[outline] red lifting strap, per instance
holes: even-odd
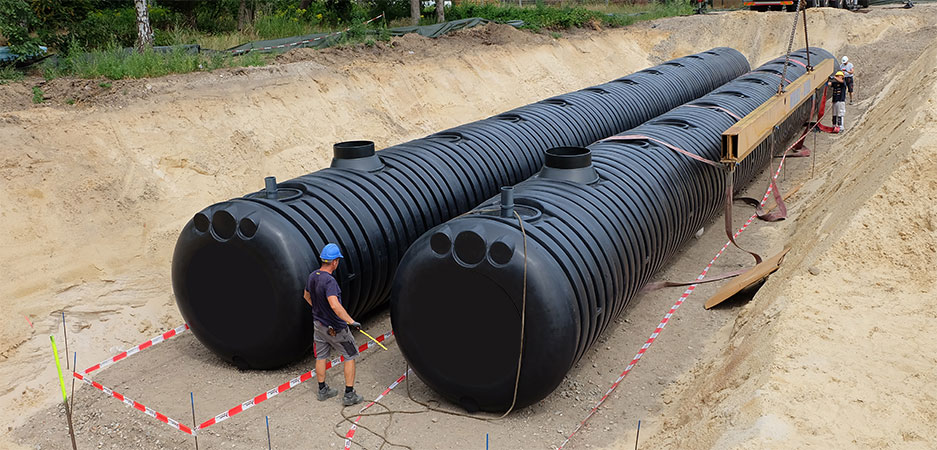
[[[642,135],[621,135],[609,137],[599,142],[614,141],[624,142],[635,140],[647,140],[664,146],[672,150],[697,161],[710,165],[721,170],[725,170],[725,166],[719,163],[704,158],[657,139]],[[726,198],[725,205],[726,209],[725,213],[726,233],[730,241],[738,248],[750,254],[754,257],[756,264],[761,263],[762,259],[759,254],[746,250],[738,245],[735,240],[732,228],[731,205],[733,198],[733,176],[731,173],[726,176]]]
[[[830,127],[822,124],[820,122],[825,112],[825,107],[827,99],[827,92],[829,87],[827,84],[824,88],[824,90],[817,118],[817,127],[822,131],[828,133],[836,133],[839,131],[837,126]]]

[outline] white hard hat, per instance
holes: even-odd
[[[843,56],[842,59],[842,63],[844,64],[848,62],[848,56]]]

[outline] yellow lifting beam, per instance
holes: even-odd
[[[824,85],[833,71],[835,64],[833,59],[827,58],[814,65],[814,70],[805,74],[787,86],[785,90],[756,109],[736,123],[722,134],[722,153],[721,162],[729,164],[741,162],[766,138],[771,134],[774,128],[785,120],[818,89]]]

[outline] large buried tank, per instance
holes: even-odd
[[[318,252],[328,241],[338,243],[345,257],[336,274],[342,289],[345,308],[356,318],[386,303],[397,264],[410,244],[427,230],[474,207],[497,192],[498,187],[518,183],[536,173],[542,167],[544,150],[558,146],[582,146],[635,126],[678,105],[702,96],[750,69],[746,59],[734,49],[719,48],[674,60],[604,84],[551,98],[480,121],[461,126],[375,152],[372,143],[358,140],[335,145],[332,167],[278,184],[269,179],[266,190],[204,208],[185,226],[178,239],[172,261],[173,288],[180,311],[198,340],[224,359],[244,368],[272,369],[302,357],[312,345],[312,318],[302,295],[306,276],[319,265]]]
[[[627,132],[628,140],[599,142],[584,148],[569,147],[547,150],[547,165],[537,176],[513,187],[513,198],[503,209],[498,198],[490,199],[470,213],[430,230],[410,247],[400,264],[391,295],[391,315],[398,345],[420,378],[436,391],[469,410],[503,411],[511,406],[520,352],[521,320],[524,315],[523,349],[516,407],[526,406],[548,396],[646,282],[693,233],[716,216],[724,206],[727,173],[678,153],[660,144],[664,142],[713,161],[720,158],[721,133],[775,94],[786,62],[782,56],[710,93]],[[735,170],[735,186],[744,185],[771,160],[770,145],[766,140]],[[801,130],[811,107],[809,100],[770,138],[783,141]],[[790,81],[806,74],[806,51],[795,52],[785,74]],[[823,49],[811,48],[812,62],[833,57]]]

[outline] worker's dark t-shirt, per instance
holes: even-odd
[[[844,83],[834,80],[831,82],[832,98],[832,102],[845,102],[846,98],[846,91]]]
[[[310,293],[312,305],[313,318],[326,326],[330,326],[338,330],[344,329],[348,325],[336,315],[329,304],[328,299],[329,296],[337,296],[340,303],[341,301],[341,290],[337,282],[333,276],[327,272],[321,270],[317,270],[310,274],[306,286],[306,290]]]

